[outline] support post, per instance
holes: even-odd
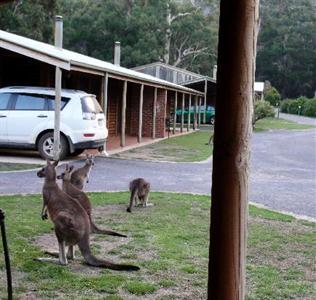
[[[174,111],[174,116],[173,129],[173,133],[174,135],[176,131],[176,127],[177,113],[176,115],[177,107],[177,103],[178,93],[176,90],[175,94],[175,98]]]
[[[205,79],[204,94],[204,107],[203,120],[203,124],[206,124],[206,117],[207,101],[207,79]]]
[[[198,103],[198,128],[200,128],[201,122],[201,97],[197,97],[199,98]]]
[[[143,102],[144,88],[144,84],[141,84],[139,100],[139,116],[138,133],[138,143],[141,143],[142,139],[142,131],[143,113]]]
[[[127,81],[125,80],[124,82],[122,98],[122,103],[121,120],[121,134],[120,145],[121,147],[125,147],[125,136],[126,118],[126,106],[127,88]]]
[[[197,128],[197,97],[199,96],[195,95],[194,98],[194,112],[193,119],[194,117],[193,122],[193,129],[196,130]]]
[[[156,110],[157,102],[157,96],[158,90],[156,86],[154,89],[153,109],[153,118],[152,135],[152,139],[155,139],[156,137],[156,122],[157,108]]]
[[[241,300],[245,298],[245,270],[248,194],[248,182],[250,147],[250,137],[252,133],[251,123],[253,111],[253,104],[252,99],[253,93],[256,34],[256,18],[258,10],[258,0],[242,0],[236,1],[222,0],[220,4],[220,17],[218,59],[216,118],[213,157],[212,194],[209,262],[208,299],[235,300]]]
[[[107,71],[104,75],[103,82],[103,110],[105,118],[104,120],[106,128],[108,128],[107,124],[108,124],[107,116],[108,98],[108,74]],[[104,144],[104,149],[103,153],[106,155],[107,155],[106,148],[107,150],[106,142],[106,140]]]
[[[188,111],[187,126],[187,130],[189,133],[190,129],[191,115],[191,102],[192,94],[190,94],[189,97],[189,102]]]
[[[58,161],[60,156],[60,122],[61,100],[61,90],[62,72],[60,68],[56,66],[55,73],[55,100],[54,123],[54,134],[53,153],[53,157],[54,161]],[[63,24],[62,17],[60,16],[56,16],[55,21],[55,46],[60,49],[62,48],[63,34]]]
[[[183,92],[182,96],[182,100],[181,113],[181,125],[180,129],[181,133],[183,132],[184,124],[184,117],[185,101],[185,95]]]

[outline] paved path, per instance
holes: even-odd
[[[311,130],[262,132],[254,134],[252,141],[252,157],[251,174],[250,201],[263,204],[271,208],[316,218],[316,191],[315,187],[316,177],[315,169],[316,163],[315,149],[316,143],[316,128]],[[95,166],[91,174],[91,178],[87,187],[88,191],[114,191],[127,190],[129,181],[136,177],[145,177],[151,182],[152,190],[159,191],[184,192],[193,193],[210,194],[211,188],[211,162],[197,163],[162,163],[143,161],[120,160],[116,159],[97,158]],[[0,173],[0,194],[25,193],[40,193],[43,180],[36,177],[36,171],[25,171],[27,172]],[[81,163],[75,161],[75,165]]]
[[[316,126],[316,118],[307,117],[295,115],[294,114],[290,114],[280,113],[280,118],[292,121],[297,122],[301,124],[309,125],[313,125]]]

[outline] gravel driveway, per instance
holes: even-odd
[[[252,141],[252,155],[251,174],[250,201],[266,205],[271,208],[316,218],[316,191],[315,187],[316,177],[315,169],[316,163],[315,147],[316,143],[316,129],[307,130],[263,132],[254,134]],[[90,182],[87,186],[88,191],[116,191],[127,190],[129,181],[136,177],[144,177],[149,180],[154,191],[162,191],[209,194],[211,190],[211,162],[193,163],[174,163],[124,160],[96,157],[96,164],[91,174]],[[29,193],[40,193],[43,180],[36,177],[36,171],[27,171],[23,172],[0,173],[0,194]],[[74,162],[75,166],[81,162]]]

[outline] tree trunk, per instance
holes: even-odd
[[[219,37],[218,60],[217,93],[213,159],[211,220],[210,237],[210,251],[208,289],[208,299],[219,299],[223,300],[244,299],[245,295],[245,266],[248,194],[249,151],[252,128],[251,124],[253,109],[252,97],[254,77],[254,59],[256,28],[255,16],[258,8],[258,0],[241,0],[237,1],[221,0],[221,7]]]

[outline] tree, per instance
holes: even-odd
[[[272,87],[266,91],[264,96],[264,100],[268,102],[275,107],[279,102],[280,104],[281,96],[279,93],[276,88]]]

